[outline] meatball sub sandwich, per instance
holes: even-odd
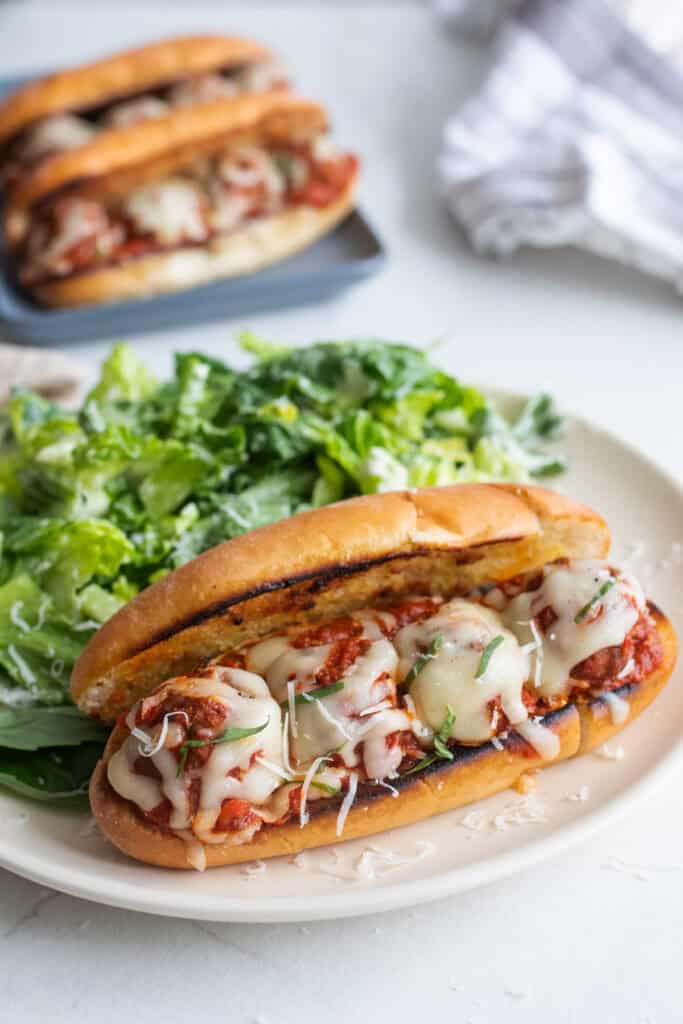
[[[352,208],[358,171],[356,157],[338,150],[329,137],[327,116],[319,105],[283,92],[216,101],[178,112],[146,125],[109,132],[77,151],[64,153],[42,166],[14,189],[6,213],[6,236],[19,281],[37,301],[50,306],[78,305],[170,291],[259,269],[307,246],[337,224]]]
[[[128,126],[167,115],[173,111],[216,99],[287,88],[287,79],[284,70],[265,47],[249,40],[227,36],[211,35],[172,38],[114,55],[97,62],[66,70],[32,81],[13,92],[0,105],[0,182],[12,184],[46,160],[64,151],[79,148],[107,130]]]
[[[678,646],[670,621],[645,598],[638,582],[606,561],[610,540],[607,524],[590,509],[541,488],[497,485],[463,485],[363,497],[304,513],[225,542],[153,585],[113,617],[90,642],[73,671],[72,696],[84,711],[116,725],[90,785],[91,806],[101,829],[120,850],[144,862],[178,868],[214,866],[285,854],[387,830],[469,803],[510,786],[525,772],[590,750],[616,733],[647,706],[670,678]]]

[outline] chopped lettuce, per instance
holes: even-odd
[[[514,425],[505,421],[482,394],[433,366],[425,352],[408,346],[371,341],[321,343],[295,350],[246,335],[242,345],[258,359],[248,370],[238,371],[217,359],[197,353],[178,354],[172,379],[158,383],[135,353],[125,345],[115,346],[80,410],[72,412],[26,390],[16,390],[2,418],[0,462],[0,703],[54,705],[66,702],[69,671],[90,633],[144,586],[220,541],[295,512],[362,493],[471,480],[521,480],[563,471],[563,462],[543,447],[562,427],[549,395],[532,400]]]
[[[318,343],[304,349],[285,348],[246,334],[241,343],[256,359],[250,368],[239,371],[215,358],[195,352],[177,354],[172,378],[158,383],[129,346],[115,346],[80,409],[72,412],[28,391],[17,389],[0,417],[0,709],[48,708],[68,704],[68,680],[75,660],[90,634],[138,591],[216,543],[285,516],[354,495],[401,488],[479,480],[522,481],[563,471],[564,462],[545,447],[560,431],[561,423],[547,394],[532,400],[514,425],[501,418],[484,395],[433,366],[427,354],[410,346],[370,341]],[[43,750],[52,778],[45,791],[71,791],[60,775],[65,758],[55,761]],[[21,763],[22,786],[30,787],[25,760],[31,752],[11,753],[0,776]],[[72,790],[81,787],[79,760]]]

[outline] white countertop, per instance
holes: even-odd
[[[680,868],[683,831],[678,778],[673,778],[647,804],[600,836],[542,866],[491,887],[410,911],[332,923],[266,926],[216,925],[147,917],[80,902],[0,872],[0,960],[4,1002],[17,1022],[90,1020],[105,1024],[133,1016],[174,1023],[191,1018],[265,1024],[309,1024],[350,1019],[504,1021],[538,1024],[620,1020],[626,1024],[666,1024],[680,1021],[680,938],[683,931],[683,872]],[[278,340],[378,336],[424,344],[442,341],[437,357],[466,380],[523,391],[549,384],[565,409],[589,416],[643,448],[677,476],[683,475],[680,433],[683,372],[683,301],[663,284],[578,252],[529,253],[497,266],[471,255],[434,197],[432,170],[443,118],[474,86],[483,66],[481,54],[442,35],[426,7],[409,5],[300,5],[96,4],[24,4],[0,6],[0,61],[4,74],[52,66],[157,35],[214,28],[253,34],[272,44],[294,68],[301,88],[330,105],[340,135],[361,151],[365,163],[363,204],[390,249],[390,264],[379,276],[329,304],[139,339],[139,348],[161,372],[175,348],[200,348],[236,358],[231,336],[243,325]],[[93,363],[106,349],[104,342],[74,350]],[[632,871],[609,870],[614,856],[635,867]]]

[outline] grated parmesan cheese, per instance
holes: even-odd
[[[592,751],[594,755],[606,760],[620,761],[624,759],[625,755],[624,747],[620,745],[615,748],[612,748],[606,743]]]
[[[300,828],[304,828],[310,819],[306,810],[306,806],[310,785],[320,766],[330,760],[330,758],[321,756],[314,759],[306,773],[303,781],[300,798],[299,820]],[[337,834],[340,834],[338,830]]]
[[[240,874],[248,880],[249,879],[261,875],[266,872],[267,866],[263,860],[257,860],[252,863],[248,864],[241,869]]]
[[[341,805],[337,819],[336,834],[338,837],[342,835],[347,817],[355,798],[358,786],[358,777],[357,773],[353,772],[349,774],[349,786]]]
[[[565,798],[566,800],[576,802],[584,802],[588,800],[590,795],[590,790],[588,785],[585,784],[580,787],[578,791],[574,793],[567,794]]]
[[[471,810],[458,822],[459,826],[464,828],[471,832],[481,833],[488,830],[507,831],[510,827],[532,824],[542,824],[548,821],[547,808],[537,796],[531,794],[504,806],[502,810],[495,814],[491,814],[482,809]]]
[[[339,850],[307,852],[301,852],[292,859],[292,863],[299,869],[332,877],[337,883],[344,881],[357,884],[376,880],[391,872],[414,864],[433,855],[437,849],[433,843],[425,841],[417,841],[413,853],[401,853],[375,845],[367,847],[358,856],[346,851],[344,857]]]

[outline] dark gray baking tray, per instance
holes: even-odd
[[[11,278],[4,246],[0,247],[0,333],[19,342],[49,345],[111,337],[229,318],[246,314],[327,300],[378,271],[386,259],[385,250],[374,229],[357,209],[333,232],[308,249],[268,268],[244,277],[225,280],[162,296],[73,309],[51,311],[35,305],[15,286]],[[0,78],[0,97],[26,78]]]

